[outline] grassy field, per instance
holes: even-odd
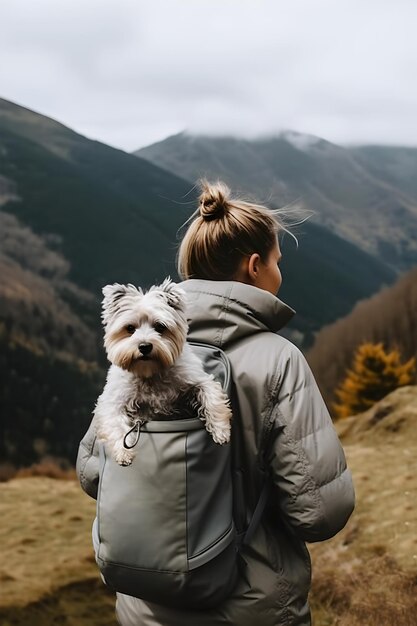
[[[116,626],[117,622],[114,616],[114,597],[104,589],[101,581],[96,578],[85,580],[65,586],[55,592],[25,606],[14,607],[8,606],[0,608],[0,626],[53,626],[57,625],[72,626]]]
[[[114,614],[114,595],[107,592],[98,575],[91,545],[91,525],[95,510],[95,503],[83,493],[75,480],[59,480],[42,477],[16,478],[0,485],[1,501],[0,509],[2,521],[0,533],[0,551],[2,555],[0,566],[0,626],[46,626],[60,624],[67,626],[113,626],[117,623]]]
[[[313,562],[313,590],[311,596],[315,626],[415,626],[417,610],[417,474],[415,470],[417,454],[417,387],[408,387],[396,391],[363,415],[345,420],[338,427],[354,477],[357,495],[357,508],[346,528],[335,538],[327,542],[310,546]],[[99,578],[91,546],[91,526],[96,504],[82,492],[77,482],[40,477],[14,478],[0,485],[0,511],[2,522],[0,533],[0,626],[46,626],[58,624],[69,626],[115,626],[113,594],[107,593]]]
[[[365,413],[339,422],[338,428],[354,478],[357,501],[356,510],[343,531],[330,541],[309,546],[313,562],[313,585],[312,600],[317,616],[322,616],[316,623],[321,626],[414,626],[417,622],[417,476],[416,470],[417,446],[417,387],[405,387],[395,391]]]

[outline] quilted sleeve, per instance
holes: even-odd
[[[80,443],[76,463],[76,472],[81,486],[86,493],[93,498],[97,500],[97,496],[99,477],[99,451],[97,443],[93,419],[87,432]]]
[[[274,421],[274,437],[269,463],[275,488],[273,492],[281,514],[301,540],[310,542],[321,541],[332,537],[344,527],[354,508],[355,498],[351,474],[346,464],[345,456],[327,409],[312,373],[302,353],[289,342],[282,355],[282,366],[271,417]]]

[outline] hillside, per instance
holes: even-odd
[[[97,340],[88,323],[92,321],[92,311],[96,306],[96,302],[91,293],[82,289],[68,279],[70,265],[61,254],[53,249],[47,239],[36,235],[29,227],[25,226],[13,215],[0,211],[0,271],[2,279],[0,285],[0,317],[16,342],[25,345],[32,345],[34,352],[48,352],[51,348],[60,352],[62,357],[82,359],[94,362],[98,357]]]
[[[95,401],[103,386],[106,367],[100,319],[101,286],[116,281],[148,284],[174,271],[173,244],[177,230],[185,217],[185,209],[173,203],[189,190],[188,184],[148,163],[94,141],[90,141],[55,121],[4,100],[0,100],[0,343],[1,350],[0,371],[2,382],[0,389],[0,461],[8,461],[18,466],[31,464],[48,454],[74,463],[78,443],[87,428]]]
[[[97,292],[107,282],[131,282],[148,285],[175,270],[173,248],[177,231],[189,212],[182,205],[176,204],[189,190],[189,184],[145,161],[81,136],[54,121],[0,99],[0,172],[9,181],[19,199],[2,204],[4,209],[12,213],[38,234],[52,234],[60,238],[60,251],[70,264],[69,277],[79,285]]]
[[[97,304],[92,294],[82,289],[68,279],[69,265],[65,258],[51,247],[51,241],[36,234],[11,214],[0,212],[0,379],[0,407],[2,418],[0,425],[0,460],[6,460],[16,465],[29,464],[48,454],[72,460],[80,437],[84,431],[104,377],[98,334],[94,329]]]
[[[374,257],[361,250],[356,246],[317,224],[307,222],[301,226],[290,228],[300,241],[297,249],[292,239],[287,234],[280,240],[283,257],[280,265],[283,281],[278,296],[296,309],[297,314],[289,326],[300,332],[289,336],[305,350],[310,346],[317,331],[325,325],[342,317],[352,310],[356,303],[395,281],[396,276],[390,268]]]
[[[389,184],[403,190],[407,195],[417,201],[417,148],[404,147],[398,146],[371,146],[350,147],[350,151],[359,162],[378,179],[384,180]]]
[[[337,425],[354,478],[356,494],[356,509],[344,530],[330,541],[310,546],[313,562],[313,598],[317,616],[332,616],[325,624],[341,626],[413,626],[417,609],[416,596],[417,570],[417,542],[415,530],[417,523],[417,479],[415,471],[415,459],[417,455],[417,386],[410,386],[396,390],[363,414],[342,420]]]
[[[396,171],[397,176],[388,176],[388,167],[380,167],[373,161],[374,153],[363,149],[351,150],[331,143],[320,138],[288,131],[274,137],[249,141],[232,137],[210,137],[181,133],[139,150],[135,154],[193,182],[202,175],[222,178],[234,188],[281,206],[294,201],[301,201],[315,212],[319,223],[395,268],[402,271],[417,263],[417,200],[415,190],[415,155],[402,156],[391,169]]]
[[[356,509],[346,528],[329,542],[309,545],[313,563],[313,590],[311,598],[315,626],[412,626],[416,608],[417,544],[415,534],[417,519],[417,477],[414,470],[414,460],[417,454],[417,387],[407,387],[395,391],[364,414],[343,420],[338,426],[349,464],[353,473],[357,498]],[[71,626],[114,625],[114,598],[101,584],[91,545],[91,526],[95,511],[95,502],[83,493],[75,481],[58,481],[47,478],[19,478],[0,485],[0,512],[3,522],[0,534],[0,550],[4,557],[0,567],[0,623],[18,626],[41,626],[63,622]]]
[[[62,622],[69,626],[115,626],[113,594],[107,593],[98,576],[90,539],[91,520],[94,514],[94,502],[81,493],[79,485],[75,481],[57,480],[46,478],[21,478],[5,483],[0,483],[2,524],[0,535],[1,552],[3,557],[0,569],[0,621],[1,625],[46,626]]]
[[[17,465],[30,464],[47,454],[74,461],[77,444],[87,426],[95,400],[102,386],[107,365],[102,345],[99,304],[103,285],[113,281],[147,285],[175,272],[176,232],[194,208],[196,191],[190,194],[190,183],[145,160],[81,136],[58,122],[5,100],[0,100],[0,268],[2,275],[0,290],[0,313],[1,373],[0,410],[5,417],[1,425],[0,459],[10,461]],[[357,301],[392,283],[396,274],[391,268],[319,225],[308,222],[294,229],[300,241],[298,251],[287,235],[283,242],[284,259],[282,263],[284,282],[280,296],[296,309],[297,313],[285,333],[305,349],[320,328],[351,311]]]
[[[401,277],[391,286],[358,303],[349,315],[323,328],[316,336],[312,348],[307,352],[306,356],[329,407],[335,398],[334,392],[344,377],[347,368],[351,365],[354,353],[358,345],[364,341],[375,343],[382,342],[389,351],[397,346],[404,362],[417,354],[417,266]]]

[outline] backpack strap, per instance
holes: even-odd
[[[266,462],[269,450],[274,421],[270,418],[263,434],[259,456],[259,468],[263,478],[263,486],[254,510],[249,520],[247,516],[246,500],[244,494],[243,466],[241,450],[242,428],[236,390],[233,383],[232,388],[231,401],[234,418],[232,430],[232,456],[234,487],[234,516],[238,539],[238,546],[248,545],[260,523],[268,501],[272,485]],[[236,430],[233,437],[233,428]]]
[[[274,423],[270,418],[267,423],[260,446],[261,450],[259,456],[259,469],[263,477],[263,486],[255,508],[250,518],[248,518],[244,486],[242,447],[243,434],[236,388],[231,373],[230,361],[226,354],[218,347],[208,343],[189,341],[190,346],[209,348],[218,353],[218,358],[227,366],[226,379],[222,382],[230,385],[229,393],[233,416],[232,431],[232,469],[233,491],[233,514],[238,540],[238,548],[249,543],[261,520],[271,491],[271,482],[266,462],[267,454],[269,450],[270,438]]]
[[[231,444],[232,448],[232,469],[233,491],[233,514],[238,540],[239,547],[243,543],[248,526],[247,512],[244,485],[244,479],[242,453],[242,431],[239,407],[237,399],[237,394],[234,383],[232,382],[231,396],[230,398],[233,416]]]
[[[266,507],[271,489],[271,483],[268,478],[264,483],[261,493],[254,511],[246,531],[244,534],[242,541],[242,544],[245,545],[249,544],[262,518],[265,508]]]

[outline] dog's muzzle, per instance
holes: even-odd
[[[151,343],[142,343],[140,344],[139,345],[139,349],[140,353],[144,356],[148,356],[151,353],[153,346]]]

